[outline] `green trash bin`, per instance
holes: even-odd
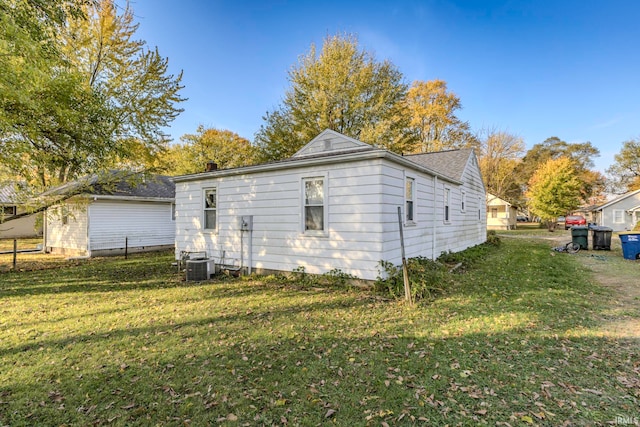
[[[580,250],[588,250],[588,226],[575,226],[571,228],[572,242],[580,245]]]

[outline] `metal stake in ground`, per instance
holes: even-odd
[[[408,272],[405,251],[403,233],[402,216],[401,212],[401,208],[402,207],[398,206],[398,217],[400,237],[401,251],[403,270],[403,276],[405,295],[405,299],[412,305],[412,301],[409,281]]]

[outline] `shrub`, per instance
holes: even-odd
[[[412,297],[414,301],[425,300],[431,299],[437,294],[441,292],[454,281],[446,266],[439,262],[422,257],[407,259],[407,267]],[[379,268],[380,274],[375,283],[375,289],[379,292],[385,293],[394,298],[400,298],[404,297],[404,283],[402,270],[402,266],[396,266],[387,261],[379,261]],[[381,278],[383,271],[386,278]]]
[[[487,238],[486,243],[493,246],[499,246],[501,242],[500,237],[497,235],[495,230],[489,230],[487,233]]]

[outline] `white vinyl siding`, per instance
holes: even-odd
[[[209,256],[220,258],[222,251],[227,259],[248,260],[248,236],[239,233],[237,216],[253,214],[252,249],[252,269],[290,271],[302,265],[308,273],[321,274],[337,268],[349,274],[373,280],[378,276],[377,264],[382,258],[381,235],[384,229],[380,212],[380,160],[326,166],[316,169],[306,168],[228,176],[216,179],[176,183],[176,202],[179,215],[176,220],[176,257],[182,251],[206,251]],[[304,233],[302,180],[311,177],[323,177],[325,229],[322,233]],[[202,232],[199,217],[193,218],[194,209],[199,210],[199,203],[192,197],[213,185],[217,187],[218,234]]]
[[[140,202],[126,201],[115,201],[99,200],[90,204],[89,215],[89,242],[91,251],[125,248],[125,242],[131,248],[150,247],[172,245],[175,239],[175,223],[171,218],[171,203]]]
[[[79,205],[62,206],[51,209],[47,211],[47,223],[45,240],[47,248],[56,251],[65,251],[71,253],[75,252],[84,254],[88,254],[88,214],[89,206],[86,204],[77,204]]]

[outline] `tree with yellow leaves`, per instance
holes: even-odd
[[[582,183],[578,177],[575,165],[571,158],[565,156],[554,159],[549,159],[537,169],[529,181],[526,195],[530,209],[535,215],[539,216],[542,220],[547,222],[550,232],[555,229],[556,220],[557,216],[566,215],[580,205]]]

